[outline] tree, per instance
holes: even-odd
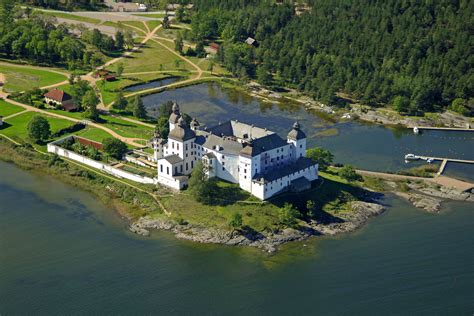
[[[99,114],[97,109],[97,105],[99,102],[99,100],[95,92],[91,89],[86,92],[82,98],[82,106],[87,109],[86,114],[87,117],[95,121],[99,120]]]
[[[209,63],[208,67],[207,68],[208,72],[209,70],[212,75],[214,68],[214,62],[211,60]]]
[[[128,104],[128,102],[124,96],[124,95],[121,89],[117,95],[115,102],[113,104],[113,108],[117,110],[125,110]]]
[[[181,60],[180,59],[176,59],[174,62],[176,68],[180,68],[181,62]]]
[[[333,162],[334,156],[330,151],[320,148],[316,147],[315,148],[311,148],[307,150],[307,152],[306,156],[311,159],[317,162],[321,171],[325,171]]]
[[[124,48],[125,42],[125,38],[123,33],[119,30],[118,29],[115,35],[115,45],[118,50],[122,50]]]
[[[175,44],[175,50],[181,54],[183,54],[183,46],[184,48],[183,40],[181,34],[182,33],[178,33],[177,37],[174,42]]]
[[[409,108],[409,99],[403,96],[396,96],[393,101],[393,106],[396,111],[400,113],[404,113],[408,112]]]
[[[196,44],[195,53],[197,57],[202,58],[206,56],[206,53],[204,47],[204,42],[202,41],[200,41]]]
[[[175,13],[175,17],[178,22],[183,22],[185,17],[185,13],[184,8],[181,4],[177,9]]]
[[[134,116],[140,119],[146,119],[147,117],[147,115],[146,110],[142,101],[140,97],[139,96],[135,96],[132,100],[130,105]]]
[[[169,29],[170,27],[170,21],[168,15],[165,15],[164,19],[163,17],[162,25],[163,29]]]
[[[229,226],[234,230],[239,229],[242,227],[243,223],[243,219],[241,214],[239,213],[234,213],[231,217],[229,221]]]
[[[48,139],[50,137],[51,133],[49,122],[43,117],[39,115],[35,116],[29,121],[28,126],[28,134],[29,138],[36,142],[44,141]]]
[[[298,211],[290,204],[289,203],[285,203],[283,207],[279,209],[278,214],[278,216],[280,223],[286,226],[291,227],[296,227],[297,225],[297,219],[299,215]]]
[[[262,84],[266,86],[270,85],[272,82],[272,75],[269,68],[265,63],[264,65],[258,66],[257,69],[257,80]]]
[[[124,68],[123,64],[121,63],[120,62],[117,66],[117,70],[116,72],[118,77],[122,76],[122,75]]]
[[[131,30],[127,29],[125,31],[124,37],[124,41],[127,48],[128,49],[129,49],[133,48],[134,44],[133,32]]]
[[[104,152],[108,154],[111,157],[120,160],[127,151],[128,149],[126,144],[120,140],[115,138],[108,138],[103,141],[103,146]]]
[[[353,167],[349,165],[344,165],[339,171],[339,175],[343,178],[348,181],[357,181],[361,179],[362,178],[358,175]]]
[[[212,203],[215,195],[217,191],[217,186],[214,179],[208,179],[207,172],[207,167],[205,167],[200,160],[195,166],[192,172],[189,182],[189,189],[192,196],[199,202],[208,205]]]
[[[466,102],[464,99],[460,98],[455,98],[449,107],[449,109],[460,114],[464,115],[468,115],[469,113],[469,111],[466,106]]]

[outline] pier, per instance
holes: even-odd
[[[418,155],[414,156],[420,159],[426,161],[431,159],[432,160],[440,161],[442,162],[440,167],[437,173],[438,176],[442,175],[442,174],[444,171],[448,162],[463,163],[470,164],[474,164],[474,160],[467,160],[459,159],[445,158],[435,157],[421,156],[416,156]]]

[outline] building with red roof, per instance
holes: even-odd
[[[65,110],[70,112],[71,111],[77,110],[77,106],[75,105],[71,96],[67,93],[59,89],[53,89],[48,92],[44,95],[46,103],[51,105],[60,106]]]

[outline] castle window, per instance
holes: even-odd
[[[166,172],[169,176],[169,167],[167,167],[167,172]]]
[[[188,163],[186,161],[186,172],[188,169]]]
[[[171,142],[172,148],[173,150],[174,148],[174,142]]]
[[[300,144],[300,148],[302,148],[302,144]]]
[[[160,165],[160,172],[163,173],[163,165]]]
[[[179,143],[175,144],[177,145],[177,148],[175,149],[179,150]]]
[[[191,168],[194,168],[194,163],[195,162],[191,161]]]

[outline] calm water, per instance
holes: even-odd
[[[440,215],[429,215],[389,196],[385,202],[390,205],[389,212],[372,220],[369,225],[356,233],[337,238],[315,238],[305,243],[294,244],[274,256],[267,256],[254,249],[201,245],[176,240],[169,233],[156,233],[148,239],[129,234],[124,223],[112,210],[102,205],[90,195],[51,179],[18,169],[11,165],[0,162],[0,315],[113,314],[263,314],[423,314],[427,315],[442,314],[471,315],[474,309],[474,248],[474,220],[472,204],[448,203],[448,210]]]
[[[354,122],[333,124],[313,113],[309,113],[299,106],[289,104],[269,105],[247,95],[231,89],[224,89],[213,83],[197,85],[147,96],[142,99],[147,107],[150,115],[156,115],[156,108],[167,100],[175,100],[180,104],[182,111],[198,118],[200,122],[210,126],[225,121],[230,118],[268,128],[279,133],[284,138],[295,120],[300,121],[307,135],[310,146],[320,146],[330,150],[334,153],[337,161],[352,164],[357,167],[377,171],[394,171],[414,166],[404,164],[404,154],[413,153],[420,155],[466,159],[474,160],[474,133],[466,132],[449,132],[433,131],[425,132],[421,135],[415,135],[408,129],[394,130],[374,125],[366,125]],[[328,137],[321,137],[320,132],[329,130],[338,135]]]
[[[124,89],[123,90],[123,91],[128,92],[136,91],[146,89],[155,88],[170,84],[178,81],[181,80],[181,77],[171,77],[169,78],[161,79],[148,82],[148,83],[141,84],[130,86]]]

